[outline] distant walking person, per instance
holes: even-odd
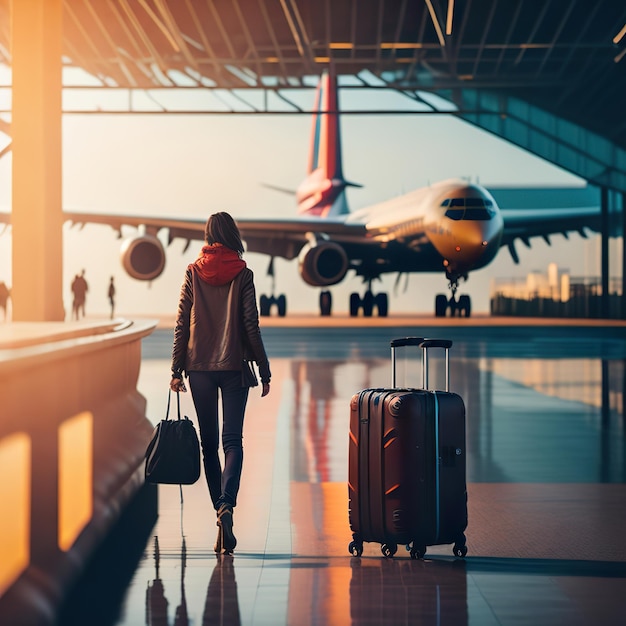
[[[86,279],[84,278],[85,270],[83,269],[80,275],[76,275],[72,283],[71,287],[73,295],[73,313],[77,321],[80,317],[82,312],[83,318],[85,315],[85,310],[86,296],[88,289],[88,285]]]
[[[110,304],[111,312],[110,316],[112,320],[114,316],[115,300],[115,295],[116,291],[114,283],[114,278],[115,277],[111,276],[109,285],[108,290],[108,297]]]
[[[205,227],[205,242],[198,259],[188,266],[181,289],[174,333],[171,388],[174,392],[184,391],[183,374],[188,377],[199,424],[205,473],[212,502],[217,514],[218,537],[214,549],[216,553],[231,553],[237,544],[233,532],[233,509],[237,502],[243,459],[242,432],[249,387],[258,384],[246,361],[253,360],[258,364],[263,396],[269,394],[271,373],[260,330],[253,275],[242,258],[244,250],[239,230],[229,213],[221,212],[210,216]],[[219,455],[219,414],[218,405],[220,393],[222,410],[222,447],[224,455],[223,471]]]
[[[10,290],[4,282],[0,280],[0,306],[3,310],[4,316],[4,322],[7,318],[7,305],[10,295]]]

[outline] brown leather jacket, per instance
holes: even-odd
[[[257,361],[261,382],[269,382],[271,377],[269,363],[260,332],[255,290],[252,271],[245,266],[229,283],[217,285],[209,284],[202,279],[196,265],[188,266],[181,290],[175,327],[172,360],[172,371],[174,376],[179,377],[183,371],[210,371],[241,370],[244,359]]]

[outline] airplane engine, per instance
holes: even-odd
[[[123,267],[130,276],[136,279],[147,281],[157,278],[162,272],[164,268],[166,256],[164,248],[160,240],[156,237],[152,235],[143,235],[132,239],[128,239],[122,244],[121,251],[121,258]]]
[[[332,242],[324,241],[313,244],[310,243],[304,246],[299,255],[299,269],[302,279],[311,286],[327,286],[339,283],[346,275],[349,263],[346,253],[340,245]]]

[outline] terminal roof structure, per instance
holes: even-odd
[[[288,101],[288,90],[310,85],[327,68],[341,77],[352,76],[350,88],[368,87],[394,89],[431,109],[436,106],[427,94],[438,95],[452,104],[444,110],[497,134],[596,183],[626,192],[626,119],[623,114],[626,95],[626,4],[611,0],[285,0],[63,0],[65,64],[78,66],[95,77],[103,88],[141,90],[184,88],[241,90],[257,88],[275,92]],[[10,64],[10,0],[0,0],[0,61]]]

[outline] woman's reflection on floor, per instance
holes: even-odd
[[[158,536],[155,536],[154,543],[155,579],[148,585],[146,593],[146,624],[149,626],[169,626],[168,609],[169,603],[166,597],[164,585],[159,572],[160,557]],[[180,592],[180,602],[175,611],[174,626],[188,626],[189,623],[186,600],[184,579],[186,566],[186,543],[183,536],[181,548],[181,569]]]
[[[234,566],[232,556],[226,555],[220,555],[213,570],[207,590],[202,620],[203,626],[218,624],[241,625]],[[146,593],[146,625],[151,626],[169,626],[168,606],[169,606],[163,581],[160,576],[160,554],[158,536],[154,537],[154,547],[155,577],[148,585]],[[176,609],[173,626],[190,626],[185,591],[185,576],[187,551],[185,539],[183,536],[181,548],[181,555],[180,602]]]
[[[154,543],[155,578],[148,586],[146,592],[146,624],[150,626],[159,626],[168,624],[168,601],[166,597],[163,583],[160,577],[159,567],[160,559],[158,537],[154,536]]]
[[[207,589],[206,601],[202,621],[203,626],[207,626],[215,624],[225,624],[236,626],[241,624],[233,557],[229,555],[219,555]]]

